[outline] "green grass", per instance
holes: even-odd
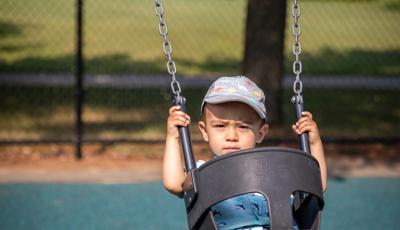
[[[399,136],[400,124],[400,110],[396,103],[400,93],[393,91],[339,90],[320,90],[308,89],[304,94],[306,109],[312,111],[324,136],[351,137],[368,137],[373,136],[388,137]],[[104,89],[88,89],[86,94],[83,118],[85,122],[85,138],[133,138],[160,139],[164,138],[166,117],[169,104],[169,95],[166,91],[155,89],[145,89],[135,90],[102,88]],[[23,87],[1,87],[0,94],[0,139],[43,138],[72,138],[74,134],[74,97],[73,90],[69,88]],[[292,94],[289,90],[284,92],[284,123],[282,127],[272,126],[270,137],[293,135],[289,125],[293,122],[294,116],[290,99]],[[200,101],[206,89],[185,89],[184,93],[188,100],[188,111],[194,122],[199,120]],[[192,138],[200,138],[196,127],[192,124]]]
[[[303,33],[301,37],[303,51],[304,73],[309,74],[339,74],[382,75],[395,76],[400,74],[400,27],[398,23],[400,16],[399,4],[392,0],[368,1],[321,1],[301,1],[302,16],[300,18]],[[177,63],[178,73],[184,75],[197,75],[234,74],[239,72],[243,52],[244,28],[246,5],[246,0],[206,0],[202,1],[176,0],[177,1],[163,1],[169,30],[169,36],[173,44],[173,56]],[[86,70],[91,73],[165,73],[165,62],[161,49],[161,38],[156,30],[158,20],[154,14],[153,1],[131,0],[86,0],[85,5],[85,42],[84,51],[86,58]],[[16,1],[0,0],[0,72],[72,72],[74,67],[74,1],[39,0],[35,1],[21,0]],[[287,26],[285,45],[286,63],[286,72],[290,72],[292,57],[290,52],[292,40]],[[291,23],[292,19],[289,10],[292,2],[288,2],[287,23]]]

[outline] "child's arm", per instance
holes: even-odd
[[[323,191],[325,192],[327,188],[327,170],[325,158],[322,141],[320,136],[316,122],[312,118],[312,113],[304,111],[302,114],[303,117],[298,120],[292,127],[296,134],[300,134],[305,132],[309,132],[309,138],[311,153],[317,160],[319,162],[321,174],[322,184]]]
[[[182,196],[182,185],[185,179],[185,175],[183,167],[183,163],[180,149],[180,144],[178,126],[186,126],[190,124],[190,117],[185,113],[181,111],[179,106],[172,106],[169,110],[169,115],[167,123],[167,132],[165,146],[165,150],[163,160],[163,183],[165,188],[170,192],[180,197]]]

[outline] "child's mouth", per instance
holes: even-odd
[[[224,148],[223,149],[223,153],[229,153],[238,151],[241,149],[238,147],[226,147]]]

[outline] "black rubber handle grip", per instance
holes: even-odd
[[[292,102],[294,105],[294,107],[296,115],[297,120],[299,120],[302,116],[302,114],[300,114],[304,111],[304,107],[303,98],[301,95],[296,95],[292,97]],[[299,146],[301,150],[307,153],[311,153],[309,141],[309,137],[308,133],[303,133],[299,135]]]
[[[185,163],[185,168],[187,172],[191,171],[191,170],[196,168],[195,161],[192,149],[191,140],[189,131],[188,126],[183,127],[183,126],[178,127],[180,137]],[[179,95],[175,95],[173,99],[173,104],[175,105],[179,105],[181,109],[180,110],[186,113],[185,101],[184,97]]]

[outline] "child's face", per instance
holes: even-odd
[[[205,104],[203,121],[199,121],[199,127],[202,133],[204,140],[209,143],[211,150],[217,155],[221,155],[245,149],[254,148],[257,143],[261,143],[268,130],[268,126],[251,107],[244,103],[238,102],[226,102],[228,103],[214,104]]]

